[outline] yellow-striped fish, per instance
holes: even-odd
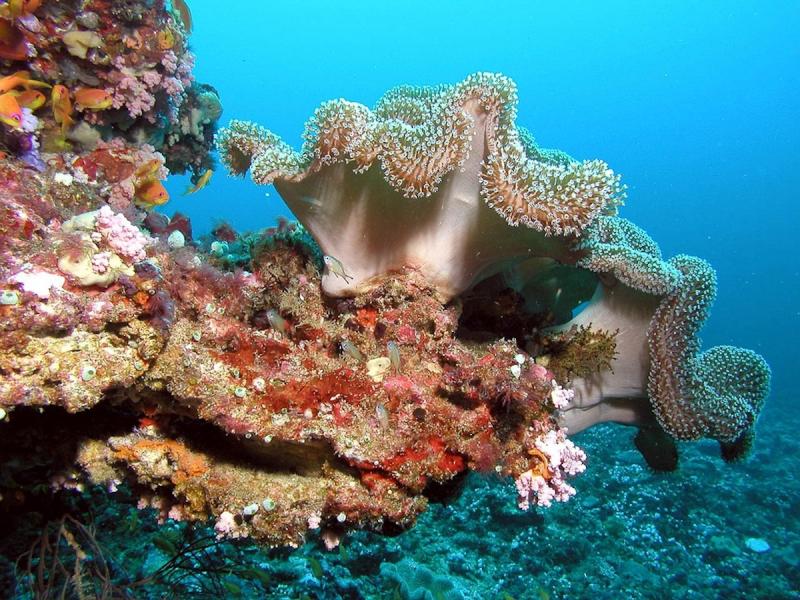
[[[188,195],[193,194],[202,189],[209,183],[213,173],[212,169],[208,169],[201,175],[197,182],[194,186],[189,187],[184,193],[184,195]]]

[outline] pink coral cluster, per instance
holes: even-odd
[[[113,81],[112,102],[112,106],[118,109],[124,107],[132,117],[138,117],[151,110],[155,104],[155,97],[151,92],[144,75],[150,73],[155,74],[160,81],[160,75],[154,71],[143,73],[140,78],[133,74],[120,71],[116,81]]]
[[[224,537],[233,538],[247,537],[248,535],[246,530],[240,527],[236,520],[236,516],[231,512],[226,510],[220,514],[214,526],[218,540]]]
[[[553,389],[551,393],[551,399],[555,408],[558,409],[564,409],[569,406],[571,400],[574,398],[575,394],[574,390],[563,388],[554,380],[552,382]]]
[[[104,206],[99,209],[96,218],[96,230],[103,235],[107,244],[117,253],[133,262],[143,261],[146,256],[146,248],[149,242],[148,238],[122,214],[116,213],[108,206]]]
[[[124,108],[133,117],[145,116],[150,122],[155,122],[157,116],[153,111],[156,101],[157,91],[164,91],[175,107],[182,103],[186,88],[192,84],[193,78],[191,72],[194,62],[193,56],[187,52],[178,57],[172,50],[163,55],[161,62],[164,72],[160,72],[154,68],[145,68],[133,69],[127,66],[125,57],[119,56],[114,61],[114,65],[118,70],[109,75],[113,108]],[[172,111],[171,118],[177,117],[177,111]]]
[[[92,257],[92,267],[95,272],[99,273],[103,273],[107,272],[110,267],[111,252],[99,252]]]
[[[521,474],[515,481],[519,496],[518,505],[521,510],[528,510],[532,502],[539,506],[549,507],[553,500],[564,502],[576,493],[575,489],[565,481],[565,476],[573,476],[585,471],[586,454],[571,441],[566,438],[566,433],[564,429],[549,431],[536,440],[535,447],[547,460],[547,477],[540,474],[531,469]]]

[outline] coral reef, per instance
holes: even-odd
[[[0,59],[4,59],[0,91],[14,95],[24,117],[21,129],[5,127],[0,134],[0,147],[14,155],[24,154],[29,164],[41,168],[40,152],[70,152],[80,155],[94,150],[100,141],[111,142],[119,140],[139,146],[146,142],[165,156],[171,173],[191,170],[195,178],[213,165],[210,154],[216,122],[222,112],[219,97],[211,86],[194,82],[192,72],[194,57],[188,49],[187,33],[179,17],[160,0],[150,3],[128,3],[103,0],[94,0],[87,2],[24,2],[18,10],[9,5],[0,18],[4,40],[14,40],[14,51],[0,43]]]
[[[348,529],[367,528],[386,532],[409,526],[433,496],[451,494],[467,470],[499,471],[515,477],[535,468],[543,490],[560,489],[557,499],[566,500],[572,492],[557,459],[536,447],[556,425],[551,417],[553,376],[511,341],[497,339],[481,343],[458,339],[458,307],[443,304],[424,277],[412,267],[395,273],[356,298],[333,300],[322,295],[317,256],[301,229],[287,225],[248,245],[248,270],[220,271],[212,256],[147,235],[107,204],[89,212],[82,209],[100,202],[99,189],[83,185],[77,216],[61,203],[64,193],[52,169],[24,176],[9,165],[4,172],[14,195],[3,205],[18,222],[22,213],[31,224],[8,229],[3,238],[14,250],[3,255],[0,274],[16,301],[3,305],[0,404],[12,430],[19,411],[37,407],[74,413],[111,407],[129,417],[127,431],[118,423],[76,429],[61,442],[76,446],[77,463],[88,480],[110,486],[133,483],[147,505],[158,506],[165,517],[190,520],[216,518],[220,536],[251,536],[268,544],[300,544],[307,531],[319,529],[332,546]],[[29,204],[35,190],[40,207]],[[540,504],[553,498],[542,493]]]
[[[69,22],[69,38],[44,45],[27,67],[40,79],[10,74],[12,89],[54,84],[52,116],[42,120],[40,161],[32,166],[23,143],[0,161],[0,436],[9,450],[2,498],[34,496],[24,455],[37,431],[46,436],[49,453],[37,452],[35,479],[58,490],[81,489],[88,482],[114,490],[126,488],[163,520],[214,522],[215,535],[297,547],[313,531],[332,549],[347,531],[363,529],[390,534],[409,528],[431,503],[455,496],[469,471],[496,473],[514,481],[520,509],[566,501],[576,492],[569,479],[585,471],[587,456],[566,435],[606,419],[636,425],[643,431],[636,444],[654,465],[673,465],[652,455],[675,448],[673,439],[718,439],[727,459],[745,453],[770,382],[767,365],[753,352],[724,346],[700,353],[697,335],[715,295],[713,272],[702,260],[681,256],[665,262],[656,244],[638,227],[613,215],[625,191],[618,178],[602,161],[577,162],[562,152],[541,149],[515,122],[515,84],[501,75],[477,74],[454,86],[393,89],[373,109],[343,101],[325,103],[307,126],[305,147],[299,154],[259,126],[236,122],[216,137],[230,170],[275,184],[303,225],[282,221],[268,231],[240,235],[221,222],[206,241],[194,242],[189,218],[151,212],[167,200],[161,181],[169,169],[193,168],[197,187],[210,177],[198,148],[208,146],[220,106],[211,87],[187,92],[189,63],[179,23],[161,3],[100,3],[86,5],[110,10],[75,13],[75,4],[40,7],[42,21]],[[52,65],[78,64],[108,86],[103,93],[77,94]],[[69,142],[63,135],[83,127],[101,134],[91,142]],[[75,114],[68,99],[97,111]],[[156,91],[151,99],[140,94],[143,83]],[[11,114],[10,135],[20,135]],[[133,121],[115,119],[115,109]]]

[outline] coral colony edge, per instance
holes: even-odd
[[[513,80],[498,74],[477,73],[454,85],[394,88],[371,109],[342,99],[322,104],[307,124],[300,153],[259,125],[234,120],[214,135],[222,107],[212,87],[193,82],[182,14],[158,1],[127,12],[102,0],[93,0],[79,12],[75,3],[6,3],[0,57],[16,66],[0,83],[4,93],[0,177],[0,437],[4,474],[0,484],[4,511],[26,503],[36,486],[76,488],[98,483],[113,491],[124,484],[165,519],[212,522],[219,538],[248,537],[270,546],[299,546],[311,532],[333,549],[350,530],[362,529],[391,534],[410,528],[430,501],[454,495],[468,471],[501,473],[522,510],[568,500],[576,491],[568,482],[587,468],[587,455],[566,436],[609,420],[637,427],[636,445],[653,469],[674,470],[678,461],[676,440],[715,439],[727,461],[742,458],[752,445],[756,421],[769,391],[770,370],[759,354],[729,345],[701,350],[698,334],[716,297],[715,272],[706,261],[685,254],[666,259],[645,231],[616,214],[626,195],[619,177],[602,160],[578,161],[560,151],[541,148],[516,121],[517,93]],[[208,181],[213,143],[230,173],[275,186],[299,222],[244,236],[220,225],[210,241],[193,241],[188,218],[154,211],[168,199],[161,182],[169,172],[192,171],[197,187]]]

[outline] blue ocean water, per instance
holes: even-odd
[[[298,148],[304,122],[322,101],[341,97],[371,106],[388,89],[402,83],[424,85],[455,82],[475,71],[500,71],[517,81],[520,100],[518,122],[528,128],[543,146],[560,148],[580,159],[601,158],[610,164],[629,186],[629,198],[621,213],[647,230],[668,257],[682,252],[707,258],[718,271],[719,295],[703,335],[705,345],[735,344],[755,349],[766,357],[774,369],[772,405],[792,401],[797,357],[794,345],[800,336],[800,269],[792,243],[800,223],[800,68],[800,4],[794,1],[680,2],[505,2],[498,6],[476,1],[450,2],[235,2],[228,4],[203,0],[190,2],[196,24],[191,43],[197,58],[195,77],[218,88],[224,103],[223,124],[232,118],[258,121]],[[246,179],[234,180],[219,171],[208,189],[184,199],[185,179],[173,177],[169,187],[174,198],[168,208],[188,213],[200,232],[220,218],[241,230],[263,228],[288,211],[274,191],[267,192]]]

